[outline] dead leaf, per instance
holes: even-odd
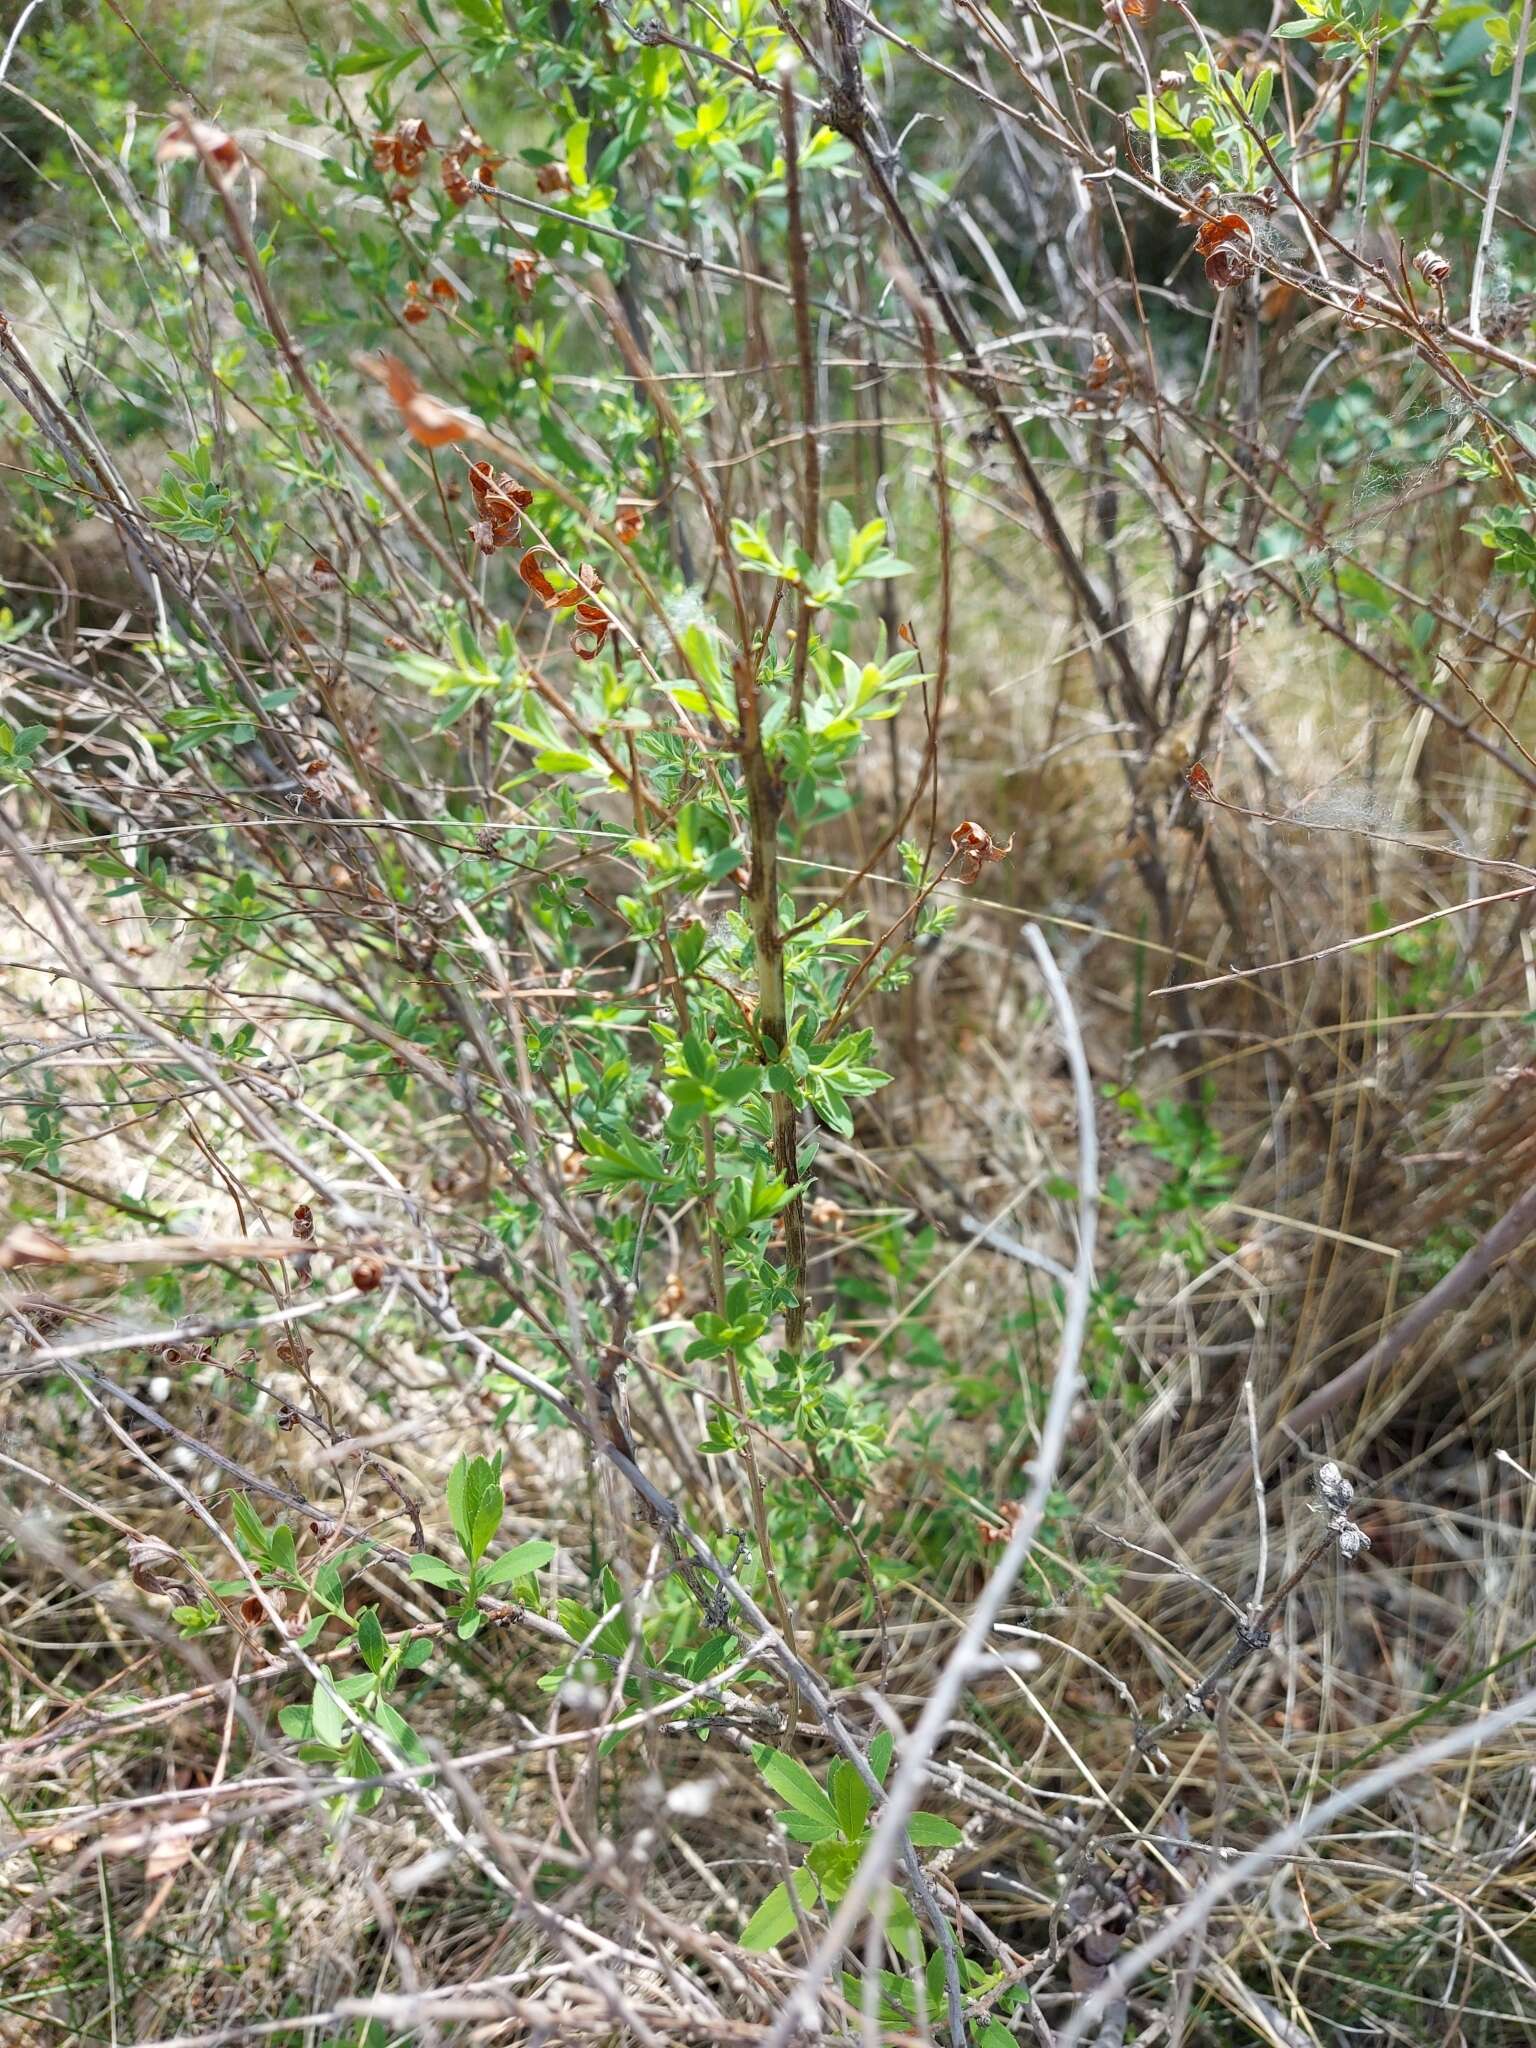
[[[161,135],[155,154],[156,163],[200,159],[215,185],[227,185],[237,176],[244,161],[239,145],[228,132],[181,110]]]
[[[425,392],[409,368],[391,354],[381,351],[377,358],[357,358],[359,367],[384,385],[401,416],[408,435],[422,445],[434,448],[467,439],[481,430],[478,420]]]
[[[23,1224],[14,1227],[0,1243],[0,1271],[7,1271],[26,1264],[56,1264],[68,1262],[70,1256],[67,1248],[59,1241],[29,1225]]]

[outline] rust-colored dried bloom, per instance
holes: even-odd
[[[366,1293],[376,1291],[383,1281],[385,1268],[382,1260],[376,1254],[363,1254],[353,1261],[350,1273],[352,1283],[359,1292]]]
[[[985,864],[1003,860],[1012,852],[1014,841],[1013,834],[1004,846],[997,844],[983,826],[972,820],[965,820],[949,835],[953,853],[960,863],[960,871],[957,878],[962,884],[972,883],[978,878]]]
[[[521,514],[532,501],[532,492],[522,486],[507,472],[496,473],[489,462],[482,461],[471,464],[468,474],[477,516],[469,530],[471,540],[483,554],[491,555],[516,543],[521,533]]]
[[[1231,213],[1203,223],[1196,235],[1196,251],[1203,257],[1206,276],[1216,289],[1224,290],[1245,282],[1254,271],[1254,239],[1252,226],[1243,215]]]
[[[318,553],[312,558],[309,570],[309,580],[315,590],[324,593],[334,592],[339,586],[338,572],[329,557]]]
[[[435,146],[425,121],[419,118],[412,118],[400,123],[395,135],[392,155],[395,172],[402,178],[411,179],[419,174],[427,150]]]
[[[432,309],[431,303],[423,294],[420,284],[412,279],[406,284],[404,302],[401,309],[401,319],[412,325],[420,324],[430,317]]]
[[[563,164],[551,162],[538,167],[536,174],[536,185],[539,192],[546,196],[564,195],[572,190],[570,175]]]
[[[536,253],[529,251],[519,251],[512,256],[507,267],[507,281],[526,302],[532,300],[540,269],[539,259]]]
[[[605,607],[594,601],[603,588],[602,576],[589,564],[581,565],[576,583],[557,589],[538,562],[538,549],[530,549],[519,559],[518,572],[526,586],[538,596],[546,609],[568,610],[572,612],[570,643],[573,652],[582,660],[593,660],[601,650],[613,622]]]

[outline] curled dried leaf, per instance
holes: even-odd
[[[446,308],[453,308],[458,304],[459,293],[453,284],[446,278],[438,276],[431,280],[429,288],[431,297]]]
[[[316,591],[324,593],[334,592],[339,586],[338,572],[328,556],[316,553],[311,560],[309,571],[309,581]]]
[[[538,549],[530,549],[519,559],[518,574],[527,587],[536,594],[548,608],[552,608],[558,603],[559,595],[540,565],[538,559]]]
[[[399,176],[406,179],[414,179],[420,172],[427,150],[435,146],[425,121],[419,118],[413,118],[401,122],[395,134],[393,150],[393,166]]]
[[[626,545],[630,544],[639,536],[644,526],[643,507],[632,501],[621,500],[616,511],[614,528],[617,538]]]
[[[537,189],[543,196],[555,196],[567,194],[573,189],[569,173],[563,164],[551,162],[538,167],[535,177]]]
[[[1201,761],[1196,760],[1189,767],[1186,773],[1186,784],[1191,794],[1203,800],[1215,801],[1214,787],[1209,773]]]
[[[354,1260],[350,1272],[353,1286],[361,1293],[376,1291],[382,1283],[385,1271],[383,1259],[374,1254],[363,1254]]]
[[[359,358],[359,367],[384,384],[410,436],[423,446],[437,447],[468,438],[479,425],[474,419],[425,392],[407,366],[385,351],[376,358]]]
[[[70,1257],[69,1249],[65,1244],[28,1224],[19,1224],[12,1228],[0,1244],[0,1271],[11,1270],[21,1265],[67,1263]]]
[[[1242,215],[1231,213],[1203,222],[1197,234],[1196,251],[1203,257],[1206,276],[1216,289],[1223,290],[1245,282],[1254,271],[1254,234],[1250,222]]]
[[[191,1592],[186,1584],[183,1560],[171,1546],[159,1538],[139,1536],[131,1539],[128,1545],[128,1566],[133,1583],[142,1591],[163,1596],[180,1597]]]
[[[512,256],[507,266],[507,281],[526,302],[533,298],[540,270],[539,257],[533,251],[519,251]]]
[[[225,185],[238,174],[244,160],[239,145],[228,132],[183,111],[164,130],[156,147],[155,160],[159,163],[200,159],[214,184]]]
[[[1413,261],[1413,267],[1424,280],[1438,290],[1442,288],[1451,275],[1452,266],[1448,259],[1438,252],[1428,247],[1418,252]]]

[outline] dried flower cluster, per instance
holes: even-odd
[[[382,175],[393,174],[397,181],[390,193],[391,200],[399,204],[410,198],[429,151],[439,148],[423,119],[416,117],[401,121],[394,130],[374,134],[370,144],[373,168]],[[504,160],[492,152],[476,132],[466,126],[455,143],[442,149],[440,171],[443,193],[453,207],[463,207],[478,187],[493,186],[496,168]],[[467,166],[475,165],[473,178]]]
[[[416,325],[426,321],[435,309],[450,311],[457,305],[459,296],[456,289],[447,278],[435,277],[425,287],[416,280],[409,281],[405,288],[405,299],[401,310],[403,319],[409,324]]]

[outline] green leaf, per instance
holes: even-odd
[[[430,1762],[430,1755],[420,1737],[409,1726],[397,1710],[387,1702],[381,1702],[374,1711],[373,1718],[375,1724],[392,1742],[409,1763],[420,1765]]]
[[[439,1558],[429,1553],[419,1552],[411,1554],[408,1574],[413,1581],[431,1584],[450,1590],[462,1592],[465,1584],[462,1574]]]
[[[765,1952],[775,1947],[796,1929],[794,1909],[787,1886],[781,1883],[773,1889],[750,1919],[739,1938],[741,1947],[754,1952]],[[813,1878],[803,1869],[794,1876],[795,1892],[803,1907],[810,1908],[815,1902],[816,1890]]]
[[[370,1672],[378,1674],[382,1669],[388,1655],[388,1645],[375,1607],[369,1606],[361,1611],[357,1618],[357,1647]]]
[[[579,191],[588,185],[588,146],[592,122],[584,118],[574,124],[567,132],[565,139],[565,152],[566,168],[572,184]]]
[[[836,1831],[838,1825],[837,1812],[824,1791],[807,1769],[796,1760],[766,1745],[753,1745],[754,1761],[768,1785],[793,1809],[811,1819],[827,1823]]]
[[[889,1730],[883,1729],[873,1739],[869,1747],[868,1756],[872,1771],[879,1783],[884,1785],[893,1756],[894,1740]]]
[[[833,1823],[790,1811],[783,1811],[777,1817],[790,1839],[809,1846],[839,1839],[839,1831]]]
[[[469,1471],[469,1459],[462,1453],[451,1469],[446,1488],[446,1498],[451,1524],[463,1548],[469,1550],[469,1525],[466,1518],[465,1492]]]
[[[851,1843],[863,1834],[872,1796],[853,1766],[843,1758],[832,1763],[829,1773],[829,1786],[843,1838]]]
[[[311,1708],[313,1731],[317,1740],[332,1747],[339,1747],[346,1738],[348,1724],[342,1712],[338,1697],[328,1681],[321,1680],[315,1687],[312,1697]]]
[[[481,1492],[475,1505],[470,1548],[471,1556],[476,1562],[483,1555],[497,1531],[503,1515],[505,1504],[499,1485],[494,1485]]]
[[[275,1567],[297,1576],[298,1571],[295,1539],[292,1529],[280,1522],[272,1528],[269,1544],[269,1554]]]
[[[482,1588],[503,1585],[542,1569],[550,1563],[556,1554],[556,1545],[544,1539],[531,1539],[505,1552],[495,1560],[479,1581]]]
[[[246,1555],[264,1561],[269,1555],[269,1540],[267,1531],[245,1495],[235,1494],[231,1501],[238,1545]]]
[[[806,1869],[815,1874],[827,1903],[836,1904],[848,1890],[861,1859],[863,1845],[834,1840],[820,1844],[811,1850],[806,1860]]]
[[[926,1848],[947,1848],[959,1846],[964,1840],[961,1830],[948,1820],[930,1813],[918,1811],[910,1815],[907,1824],[907,1831],[914,1846]]]

